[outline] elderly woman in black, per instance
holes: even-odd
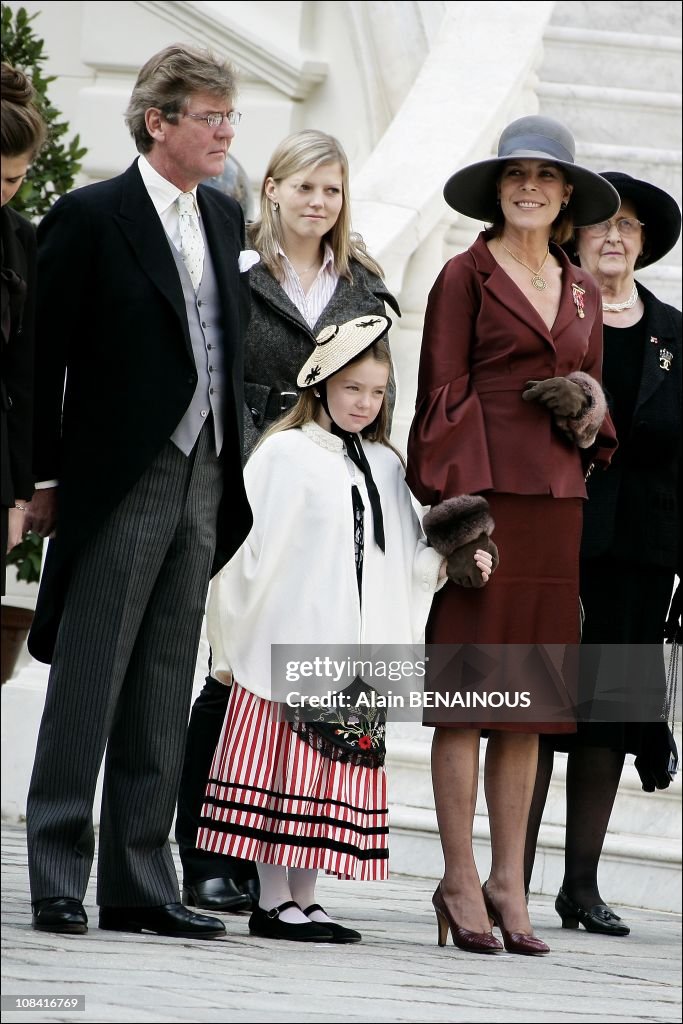
[[[662,644],[676,569],[680,573],[681,539],[680,497],[683,360],[680,311],[661,301],[634,278],[634,272],[659,260],[674,247],[681,231],[681,213],[674,199],[658,187],[620,172],[602,173],[620,194],[621,207],[611,219],[578,230],[575,238],[576,260],[598,280],[603,296],[604,338],[603,381],[620,445],[607,472],[590,476],[581,552],[581,595],[585,612],[583,644]],[[627,751],[634,754],[644,789],[665,788],[669,782],[666,769],[670,751],[666,723],[653,721],[643,724],[592,721],[581,724],[575,737],[543,737],[527,838],[526,882],[529,886],[540,822],[551,776],[554,750],[568,750],[565,875],[555,906],[565,928],[581,924],[589,931],[618,936],[629,935],[629,928],[601,897],[597,879],[598,864]]]

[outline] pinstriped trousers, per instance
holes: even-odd
[[[53,659],[27,804],[27,835],[32,900],[61,896],[84,899],[94,855],[93,802],[99,769],[106,750],[99,843],[97,901],[100,906],[156,906],[179,901],[178,884],[168,840],[182,766],[193,676],[215,543],[217,511],[223,488],[222,470],[215,452],[211,425],[206,423],[189,458],[169,442],[79,555],[71,575]]]

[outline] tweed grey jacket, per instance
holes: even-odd
[[[351,264],[352,282],[340,276],[335,292],[314,326],[310,328],[299,311],[263,264],[257,264],[249,271],[252,302],[252,315],[245,341],[245,407],[244,432],[245,454],[249,454],[266,428],[280,414],[281,406],[290,407],[296,399],[296,378],[301,367],[309,356],[317,335],[327,324],[338,324],[365,314],[385,314],[385,302],[400,316],[398,304],[381,279],[353,259]],[[283,392],[294,393],[281,401],[280,397]],[[389,396],[392,407],[394,396],[391,390]]]

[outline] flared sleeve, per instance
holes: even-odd
[[[426,505],[433,505],[449,497],[491,489],[493,484],[483,412],[478,395],[472,386],[471,363],[476,334],[476,321],[481,302],[481,284],[474,266],[465,259],[456,258],[446,265],[437,279],[429,295],[421,350],[415,415],[411,427],[408,444],[408,485],[419,501]]]

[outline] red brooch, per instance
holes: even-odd
[[[577,309],[577,314],[579,318],[585,318],[585,313],[584,302],[585,290],[576,284],[572,284],[572,296]]]

